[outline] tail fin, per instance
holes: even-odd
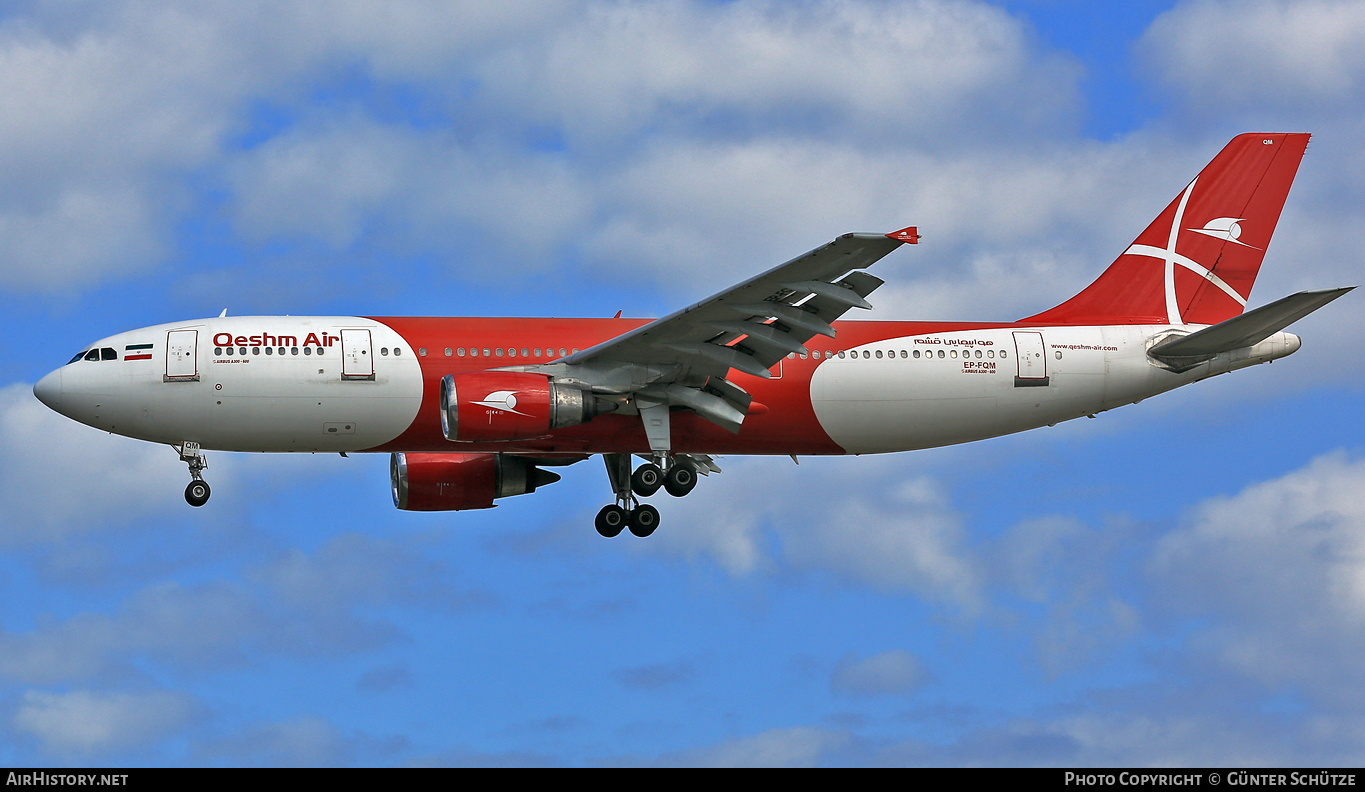
[[[1227,145],[1093,284],[1065,303],[1022,321],[1064,324],[1215,324],[1242,313],[1310,136],[1309,134],[1240,134]]]

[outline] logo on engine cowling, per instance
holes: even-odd
[[[524,416],[531,417],[527,414],[516,410],[517,400],[515,391],[495,391],[490,393],[482,400],[475,401],[472,403],[485,407]]]

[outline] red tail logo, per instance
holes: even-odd
[[[1092,285],[1066,303],[1022,321],[1063,324],[1213,324],[1242,314],[1310,135],[1306,134],[1243,134],[1232,140]]]

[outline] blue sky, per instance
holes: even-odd
[[[599,460],[565,469],[563,482],[480,513],[404,514],[390,503],[386,458],[209,454],[213,502],[195,511],[182,502],[186,471],[172,451],[98,433],[45,410],[31,384],[94,338],[134,327],[214,314],[661,315],[846,232],[920,226],[925,242],[880,261],[875,318],[1011,320],[1053,306],[1090,282],[1234,133],[1265,130],[1315,133],[1251,304],[1303,289],[1358,284],[1365,194],[1365,8],[1350,2],[1003,2],[524,2],[495,4],[12,2],[0,7],[0,427],[0,765],[1129,765],[1360,764],[1365,758],[1365,440],[1360,346],[1365,309],[1354,293],[1294,326],[1305,345],[1295,356],[1080,422],[956,448],[865,458],[729,458],[685,500],[659,500],[663,527],[649,540],[598,538],[590,524],[609,492]]]

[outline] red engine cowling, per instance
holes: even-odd
[[[441,382],[440,406],[443,431],[448,440],[466,442],[511,441],[539,437],[556,428],[584,423],[598,413],[596,398],[578,388],[555,383],[546,375],[508,371],[479,371],[446,375]]]
[[[538,468],[529,460],[504,454],[415,454],[393,453],[391,457],[391,481],[394,504],[400,510],[423,511],[441,511],[491,508],[494,499],[533,492],[536,488],[560,480],[560,475]]]

